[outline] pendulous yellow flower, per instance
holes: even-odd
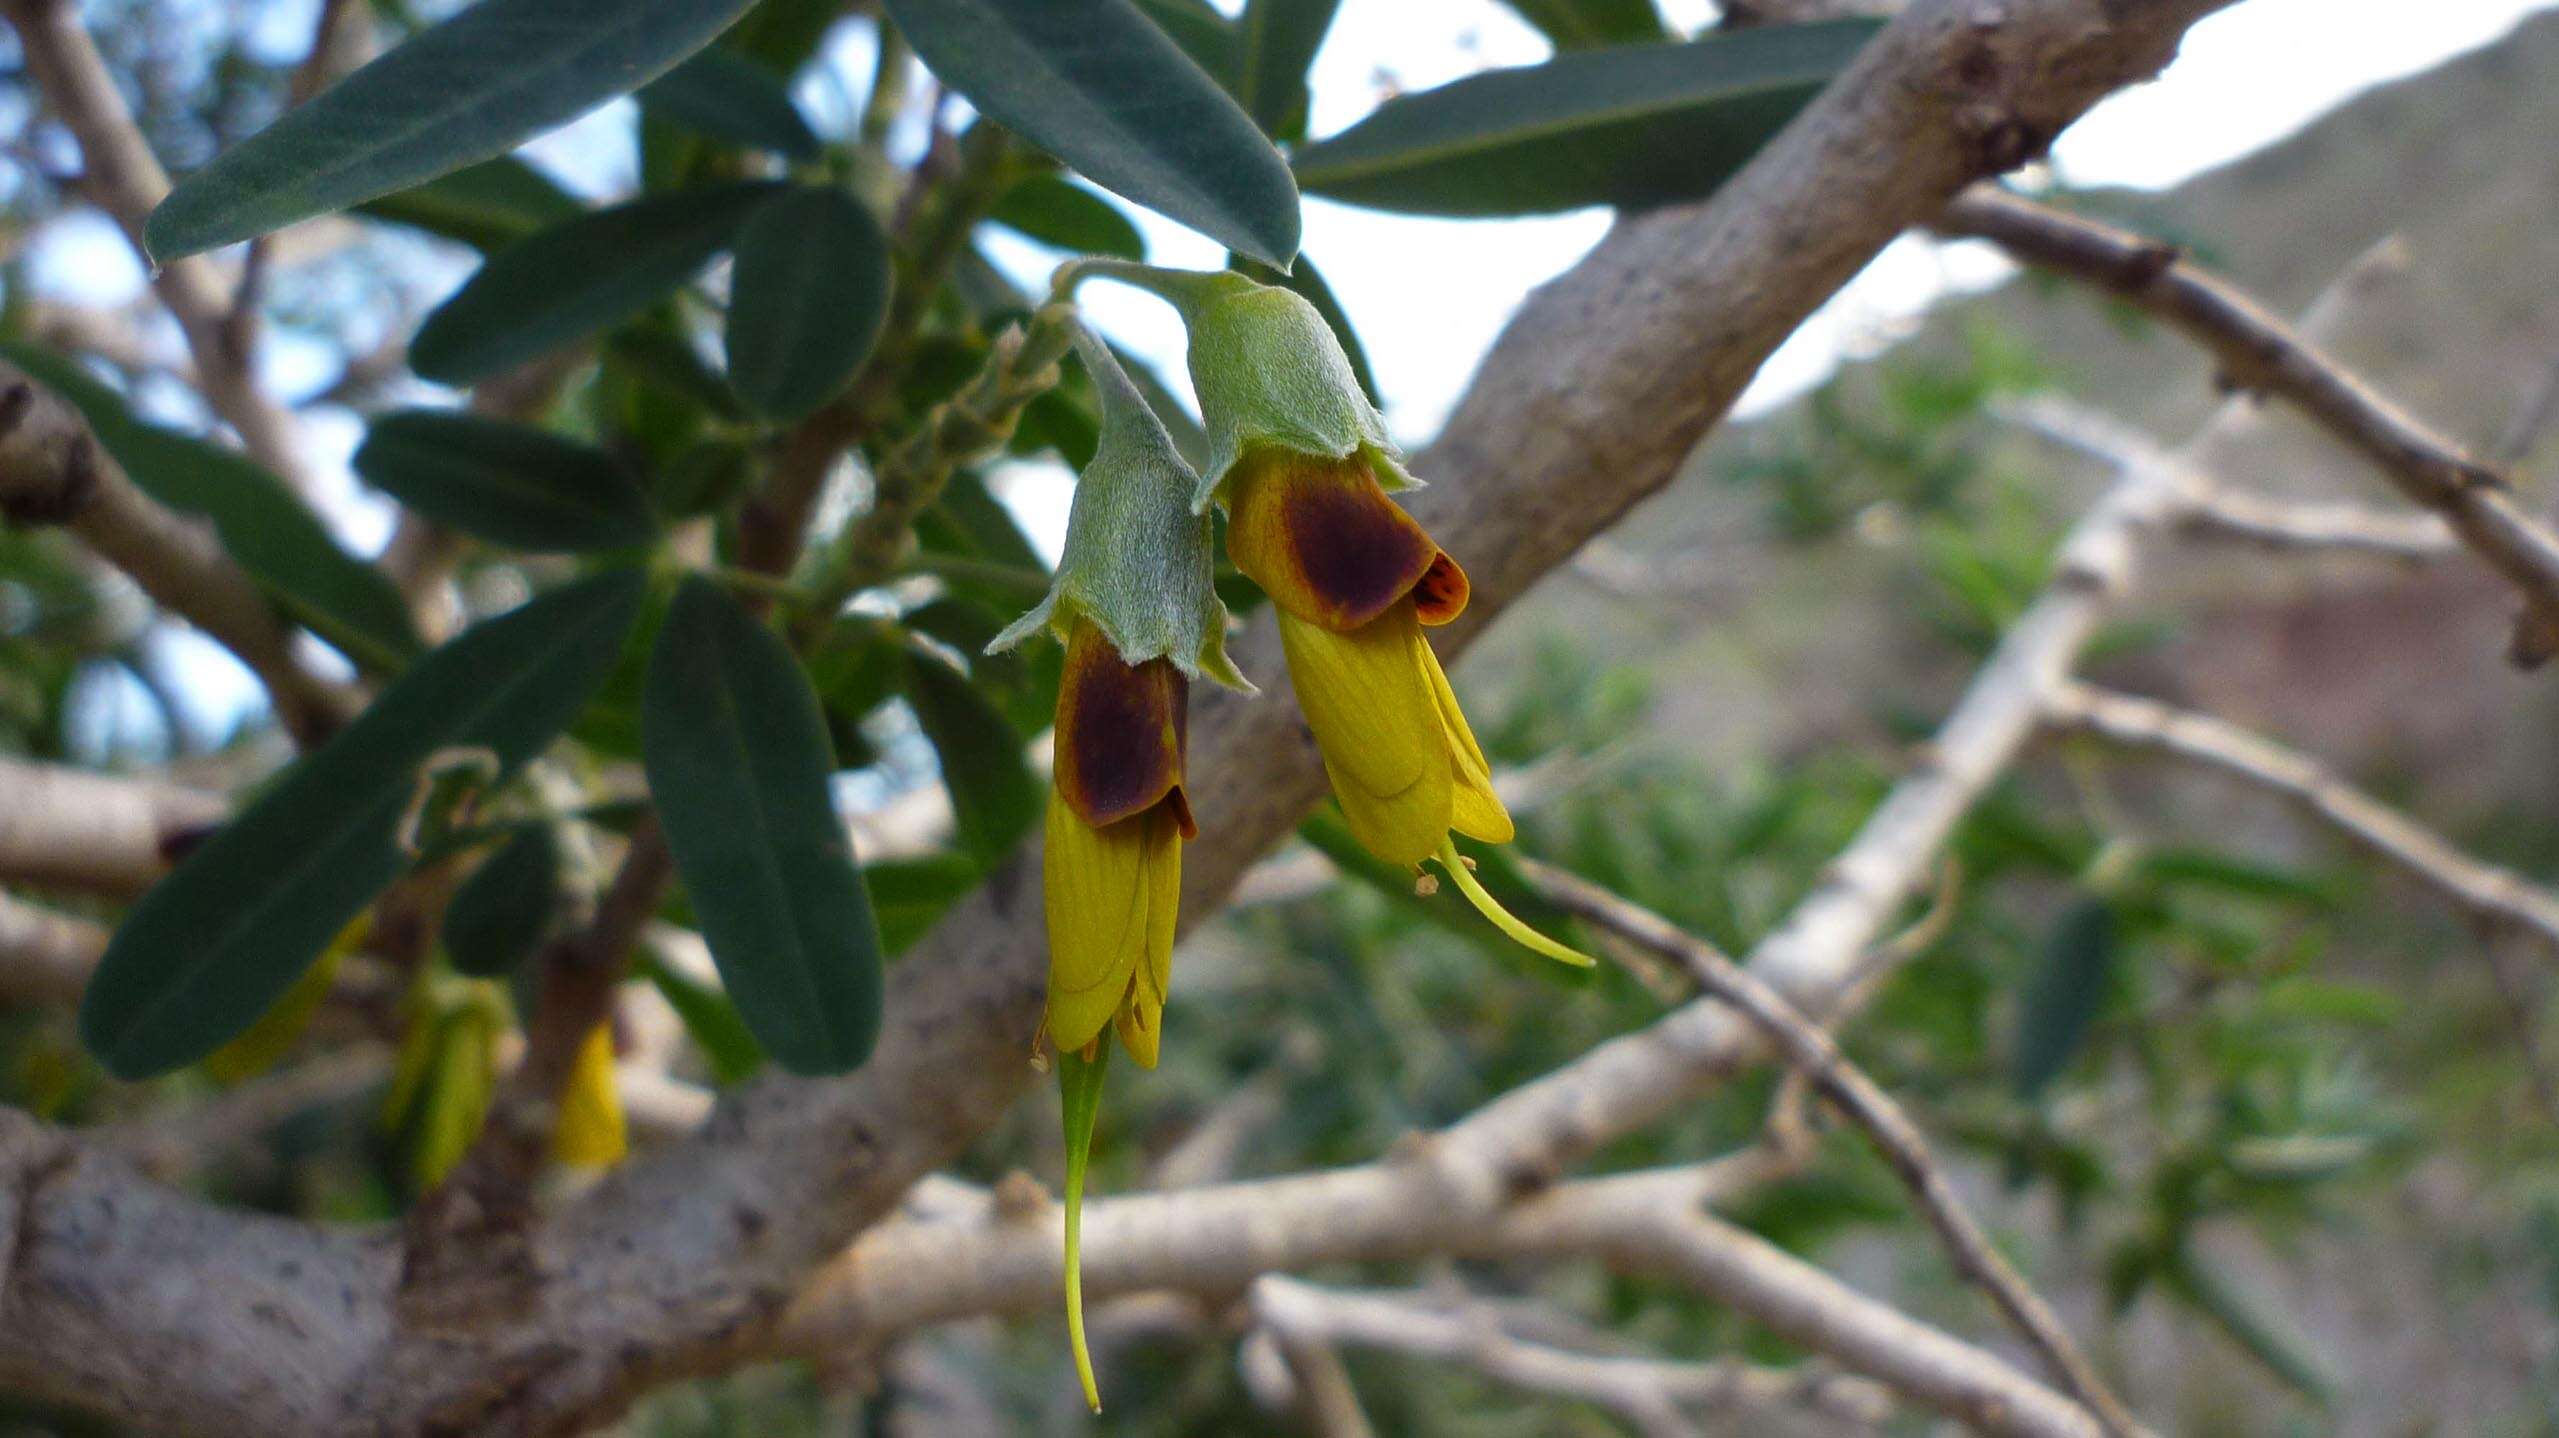
[[[1384,490],[1363,447],[1335,458],[1264,445],[1241,455],[1221,485],[1229,507],[1228,554],[1273,599],[1292,681],[1352,833],[1371,853],[1409,870],[1435,858],[1472,904],[1523,946],[1564,962],[1588,966],[1592,960],[1529,929],[1483,890],[1450,838],[1452,831],[1497,844],[1514,838],[1513,824],[1492,786],[1489,765],[1422,630],[1457,618],[1470,596],[1466,574]]]
[[[1130,665],[1091,621],[1079,618],[1070,630],[1056,718],[1054,784],[1046,828],[1044,893],[1051,959],[1046,1025],[1059,1051],[1083,1053],[1109,1024],[1140,1067],[1156,1066],[1179,898],[1181,843],[1197,833],[1182,790],[1188,679],[1164,657]]]

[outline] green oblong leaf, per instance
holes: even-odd
[[[769,69],[729,50],[715,47],[703,50],[636,93],[642,110],[702,135],[803,160],[815,160],[823,147],[780,78]]]
[[[1547,37],[1562,51],[1622,44],[1657,42],[1672,38],[1651,0],[1500,0]]]
[[[1242,107],[1266,133],[1283,138],[1303,131],[1308,103],[1307,72],[1339,9],[1340,0],[1249,0],[1235,27],[1240,44],[1233,91]]]
[[[910,650],[907,659],[905,691],[921,728],[937,752],[963,847],[985,868],[997,865],[1043,812],[1043,788],[1026,763],[1021,740],[1001,710],[963,675],[939,658]]]
[[[482,0],[371,62],[181,182],[148,217],[143,235],[148,253],[161,262],[270,232],[291,223],[391,193],[499,154],[663,73],[710,41],[749,7],[753,0]]]
[[[458,386],[518,365],[628,317],[685,282],[730,242],[751,211],[778,188],[771,182],[746,182],[643,198],[553,226],[499,252],[423,322],[410,348],[411,367],[423,378]]]
[[[2115,906],[2100,897],[2077,899],[2060,916],[2047,943],[2042,964],[2022,999],[2012,1062],[2013,1087],[2020,1097],[2033,1099],[2068,1066],[2079,1051],[2104,1004],[2119,943],[2120,925]]]
[[[673,857],[730,997],[760,1043],[782,1066],[803,1074],[842,1073],[867,1059],[878,1033],[882,985],[878,932],[846,831],[828,800],[831,761],[821,709],[804,673],[782,640],[717,585],[695,576],[681,586],[657,639],[643,696],[642,760]]]
[[[698,980],[652,954],[644,959],[641,968],[678,1016],[688,1034],[703,1051],[719,1084],[740,1082],[761,1069],[767,1057],[728,996],[715,987]]]
[[[302,624],[369,669],[392,669],[421,649],[404,599],[380,570],[344,551],[315,516],[274,474],[235,451],[142,421],[131,413],[123,398],[60,353],[20,342],[4,341],[0,353],[75,406],[134,484],[162,504],[210,521],[230,557]]]
[[[892,18],[932,69],[992,119],[1051,153],[1097,184],[1268,263],[1284,267],[1295,254],[1301,229],[1296,188],[1275,149],[1229,95],[1127,0],[886,0]]]
[[[82,1040],[112,1073],[140,1078],[194,1062],[249,1025],[284,993],[350,919],[401,871],[396,832],[424,769],[445,750],[486,749],[507,770],[535,754],[574,716],[613,661],[638,609],[646,584],[636,571],[614,571],[566,588],[478,626],[418,661],[343,731],[288,772],[255,806],[222,828],[146,895],[118,929],[84,997],[79,1016]]]
[[[1494,217],[1598,206],[1638,207],[1699,198],[1717,188],[1851,60],[1879,23],[1853,20],[1749,29],[1682,44],[1627,47],[1563,55],[1542,64],[1482,74],[1388,101],[1356,126],[1294,155],[1298,183],[1307,191],[1368,207],[1412,213]]]
[[[489,252],[584,213],[577,200],[532,166],[511,156],[501,156],[354,207],[368,217],[417,228]]]
[[[376,418],[351,464],[361,477],[426,516],[500,545],[536,552],[584,552],[648,544],[656,535],[657,525],[637,484],[609,454],[540,429],[452,411],[407,410]]]
[[[1147,245],[1136,225],[1107,200],[1058,176],[1041,174],[1024,177],[1007,191],[988,214],[992,221],[1037,242],[1070,253],[1109,255],[1143,262]]]
[[[547,823],[533,823],[518,831],[459,886],[445,910],[442,941],[455,969],[474,978],[501,978],[513,972],[543,942],[559,903],[560,856],[554,831]]]
[[[884,320],[892,281],[886,238],[865,205],[838,188],[810,186],[791,189],[761,203],[738,234],[725,339],[730,385],[751,405],[769,417],[786,420],[808,413],[837,393],[870,351]]]

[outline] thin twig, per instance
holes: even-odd
[[[1826,1032],[1803,1016],[1774,989],[1713,947],[1647,910],[1564,871],[1540,865],[1523,870],[1544,898],[1587,922],[1639,944],[1691,971],[1707,994],[1733,1007],[1759,1027],[1786,1060],[1868,1135],[1904,1183],[1941,1239],[1959,1275],[1979,1286],[2114,1438],[2129,1438],[2139,1426],[2072,1339],[2058,1317],[1996,1249],[1962,1202],[1907,1113],[1844,1055]]]
[[[1976,185],[1951,202],[1937,226],[1944,233],[1990,239],[2024,262],[2071,276],[2127,300],[2203,345],[2218,358],[2225,382],[2238,390],[2279,396],[2373,463],[2382,476],[2410,500],[2442,517],[2462,543],[2516,587],[2532,613],[2559,617],[2559,536],[2516,503],[2502,473],[2397,406],[2299,332],[2223,280],[2184,260],[2171,246],[2063,212],[1988,185]],[[2519,644],[2515,658],[2528,666],[2540,658]]]
[[[2513,930],[2531,937],[2559,961],[2559,894],[2508,870],[2478,860],[2410,817],[2346,783],[2313,758],[2219,718],[2131,695],[2076,683],[2056,690],[2046,704],[2046,722],[2059,732],[2086,735],[2196,763],[2285,798],[2455,904],[2466,915],[2496,930]]]
[[[1249,1300],[1256,1319],[1280,1331],[1322,1337],[1338,1345],[1383,1350],[1469,1366],[1508,1386],[1588,1403],[1616,1414],[1642,1433],[1659,1438],[1698,1433],[1688,1409],[1744,1416],[1800,1407],[1859,1426],[1879,1426],[1891,1415],[1889,1391],[1869,1381],[1810,1369],[1760,1368],[1734,1361],[1682,1362],[1616,1353],[1580,1351],[1526,1338],[1513,1331],[1514,1320],[1486,1303],[1422,1292],[1410,1294],[1331,1290],[1282,1275],[1268,1275],[1254,1283]]]
[[[6,0],[4,11],[18,32],[27,68],[48,104],[78,142],[86,170],[84,187],[120,226],[138,257],[151,264],[141,238],[144,220],[170,189],[169,180],[144,138],[70,0]],[[301,494],[313,494],[316,484],[295,416],[265,393],[255,374],[251,315],[235,315],[235,291],[207,256],[191,256],[154,266],[152,286],[184,334],[205,400],[237,432],[247,452]]]

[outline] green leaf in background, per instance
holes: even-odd
[[[1265,133],[1286,139],[1303,132],[1308,101],[1307,72],[1339,8],[1340,0],[1248,0],[1235,28],[1241,45],[1232,88],[1240,104]]]
[[[1232,77],[1237,73],[1241,46],[1234,22],[1204,0],[1136,0],[1136,8],[1159,28],[1204,72],[1232,89]]]
[[[1297,181],[1308,192],[1387,211],[1464,216],[1509,216],[1600,205],[1638,207],[1701,198],[1729,178],[1851,59],[1879,24],[1858,20],[1749,29],[1678,45],[1641,46],[1568,54],[1538,65],[1489,72],[1388,101],[1351,129],[1294,153]]]
[[[423,322],[411,346],[411,364],[420,377],[459,386],[511,368],[629,317],[688,280],[730,242],[751,211],[778,188],[770,182],[745,182],[638,199],[551,227],[499,252]]]
[[[537,169],[511,156],[501,156],[353,207],[368,217],[422,230],[490,253],[544,228],[573,219],[584,211],[578,201]]]
[[[829,30],[849,15],[843,0],[761,0],[722,39],[722,44],[782,77],[795,76],[814,59]]]
[[[985,871],[965,854],[939,853],[911,858],[878,862],[865,867],[864,874],[880,924],[883,950],[891,956],[901,954],[933,928],[948,909],[982,883]]]
[[[1237,255],[1230,255],[1230,266],[1260,282],[1288,287],[1312,304],[1333,331],[1351,365],[1355,379],[1372,404],[1382,404],[1372,368],[1348,314],[1318,269],[1302,254],[1289,272],[1284,273]]]
[[[113,1074],[142,1078],[193,1062],[248,1026],[286,991],[355,914],[398,874],[404,862],[395,835],[424,768],[451,750],[485,749],[507,770],[537,753],[573,717],[612,662],[646,587],[639,572],[617,570],[560,590],[476,627],[418,661],[338,735],[293,768],[249,810],[219,830],[144,897],[119,927],[84,997],[79,1021],[83,1041]]]
[[[1300,227],[1297,192],[1285,162],[1233,100],[1128,0],[886,0],[889,13],[928,65],[990,118],[1053,154],[1096,183],[1267,263],[1285,266],[1296,252]]]
[[[0,353],[79,409],[102,444],[138,487],[165,506],[209,520],[231,558],[302,623],[368,669],[393,669],[421,648],[405,603],[383,572],[342,550],[314,514],[272,474],[236,451],[147,423],[133,415],[122,398],[67,357],[32,344],[0,341]]]
[[[737,237],[726,333],[729,383],[752,407],[776,419],[797,418],[832,398],[869,354],[885,316],[892,282],[887,239],[866,207],[840,188],[796,186],[761,203]]]
[[[1022,741],[1002,711],[965,676],[937,657],[912,651],[907,655],[906,692],[922,729],[939,757],[942,776],[951,796],[962,846],[985,868],[994,868],[1042,813],[1043,789],[1024,758]]]
[[[703,1051],[718,1082],[727,1085],[753,1076],[767,1061],[763,1050],[726,994],[682,971],[654,954],[644,954],[639,966],[677,1014],[689,1035]]]
[[[619,463],[604,452],[540,429],[454,411],[408,410],[376,418],[351,463],[358,475],[423,515],[493,543],[534,552],[585,552],[643,545],[653,541],[658,528],[638,485]]]
[[[2281,1302],[2223,1266],[2201,1258],[2188,1247],[2181,1247],[2170,1261],[2164,1274],[2167,1290],[2210,1319],[2272,1375],[2320,1407],[2327,1407],[2339,1383],[2332,1366],[2296,1325]]]
[[[1105,255],[1141,261],[1146,257],[1146,242],[1134,222],[1103,198],[1056,175],[1034,174],[1015,183],[989,212],[989,219],[1045,246],[1072,253]]]
[[[1501,0],[1505,5],[1550,39],[1560,51],[1621,44],[1656,42],[1672,38],[1651,0]]]
[[[501,154],[661,74],[709,42],[749,7],[752,0],[481,0],[359,69],[179,183],[146,220],[143,237],[150,256],[161,262],[261,235],[295,222],[392,193]]]
[[[797,662],[781,639],[714,583],[694,576],[680,588],[658,637],[643,696],[643,763],[673,857],[731,999],[764,1048],[785,1067],[802,1074],[843,1073],[867,1059],[878,1034],[882,986],[878,933],[845,828],[829,801],[831,757],[819,703]]]
[[[2045,948],[2042,964],[2022,997],[2012,1059],[2012,1088],[2022,1098],[2033,1099],[2068,1066],[2080,1049],[2106,999],[2120,936],[2118,913],[2111,902],[2094,896],[2075,900],[2058,919]]]
[[[635,94],[642,111],[704,136],[777,153],[795,160],[810,161],[819,157],[823,147],[781,79],[769,69],[727,49],[715,47],[700,52]]]
[[[475,978],[501,978],[513,972],[545,939],[560,899],[560,854],[552,826],[537,822],[521,828],[459,886],[446,908],[441,936],[455,970]]]

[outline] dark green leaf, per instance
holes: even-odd
[[[536,552],[585,552],[648,544],[656,535],[656,524],[637,485],[619,464],[603,452],[540,429],[453,411],[409,410],[377,418],[351,462],[359,475],[425,516],[501,545]]]
[[[404,600],[379,570],[343,551],[309,509],[273,475],[237,452],[144,422],[132,414],[121,397],[61,354],[20,342],[0,342],[0,352],[79,409],[101,443],[138,487],[165,506],[209,520],[230,557],[301,622],[367,668],[392,669],[420,647]]]
[[[375,60],[182,181],[148,218],[146,248],[160,262],[234,242],[411,186],[497,155],[653,78],[705,45],[748,8],[749,0],[483,0]]]
[[[1308,101],[1306,74],[1339,8],[1340,0],[1249,0],[1235,28],[1241,45],[1233,89],[1243,108],[1265,132],[1278,137],[1302,132]]]
[[[766,1054],[727,995],[681,971],[652,954],[641,963],[643,971],[675,1011],[690,1036],[703,1051],[717,1080],[723,1084],[735,1083],[752,1076],[765,1062]]]
[[[813,59],[828,32],[850,12],[842,0],[762,0],[724,36],[721,43],[784,77],[795,75]]]
[[[2042,964],[2022,998],[2013,1055],[2012,1080],[2019,1097],[2032,1099],[2071,1064],[2105,1002],[2119,939],[2118,916],[2111,902],[2090,896],[2073,902],[2061,915],[2044,950]]]
[[[748,182],[639,199],[554,226],[500,252],[424,321],[410,348],[413,368],[424,378],[458,386],[506,370],[628,317],[686,281],[729,242],[752,210],[777,188],[770,183]]]
[[[2271,1374],[2316,1404],[2326,1406],[2339,1382],[2331,1366],[2296,1325],[2281,1302],[2259,1290],[2225,1266],[2197,1256],[2189,1249],[2180,1249],[2167,1270],[2168,1289],[2210,1319]]]
[[[1268,263],[1284,266],[1296,252],[1300,223],[1296,190],[1278,153],[1233,100],[1128,0],[886,0],[890,15],[932,69],[994,120],[1056,156],[1096,183]]]
[[[447,906],[443,924],[443,943],[456,970],[475,977],[498,978],[511,973],[543,942],[559,901],[559,853],[552,826],[536,822],[521,829],[462,883]]]
[[[604,342],[603,353],[607,366],[723,421],[735,422],[749,419],[749,413],[724,376],[703,355],[688,336],[680,332],[662,307],[617,330]]]
[[[787,420],[806,413],[833,397],[869,353],[885,315],[891,282],[887,240],[867,209],[844,190],[811,186],[789,190],[760,204],[738,236],[726,335],[728,375],[738,394],[768,416]]]
[[[577,200],[533,167],[513,157],[503,155],[354,207],[369,217],[414,227],[490,253],[551,225],[575,218],[583,211]]]
[[[2138,871],[2152,882],[2176,887],[2218,890],[2240,896],[2333,908],[2340,900],[2339,884],[2326,875],[2207,849],[2189,848],[2144,851]]]
[[[1041,174],[1025,177],[1005,193],[991,211],[988,218],[1042,244],[1071,253],[1108,255],[1141,261],[1146,257],[1146,242],[1134,223],[1105,199],[1058,176]]]
[[[1402,212],[1471,216],[1519,215],[1599,205],[1637,207],[1694,199],[1710,193],[1737,170],[1846,64],[1877,26],[1863,20],[1748,29],[1680,45],[1639,46],[1565,55],[1542,64],[1482,74],[1389,101],[1352,129],[1296,152],[1293,166],[1305,190],[1356,204]]]
[[[1308,301],[1323,317],[1343,349],[1359,385],[1372,404],[1381,403],[1378,388],[1368,358],[1347,313],[1310,259],[1301,254],[1291,271],[1283,273],[1240,256],[1230,255],[1230,266],[1263,283],[1286,286]]]
[[[1672,38],[1651,0],[1501,0],[1504,4],[1548,37],[1560,51],[1620,44],[1654,42]]]
[[[971,859],[959,854],[935,854],[909,859],[886,861],[868,866],[864,872],[880,922],[883,947],[892,956],[900,954],[925,935],[957,901],[976,889],[984,873]]]
[[[817,159],[822,145],[775,72],[725,48],[707,48],[637,92],[636,98],[643,111],[708,137],[775,152],[802,161]]]
[[[878,933],[845,828],[829,801],[831,758],[818,701],[786,645],[719,586],[695,576],[681,586],[658,637],[643,700],[643,762],[676,864],[731,998],[762,1045],[786,1068],[805,1074],[842,1073],[866,1060],[878,1034],[882,983]]]
[[[1138,10],[1165,32],[1201,70],[1230,89],[1239,67],[1240,44],[1233,22],[1204,0],[1136,0]]]
[[[987,869],[996,866],[1040,815],[1044,799],[1042,787],[1025,762],[1021,739],[1003,713],[963,675],[938,658],[919,653],[908,654],[906,692],[924,732],[939,756],[942,775],[952,799],[962,845]]]
[[[346,729],[287,773],[256,805],[216,833],[146,895],[120,926],[84,998],[80,1016],[82,1039],[112,1072],[134,1079],[197,1060],[258,1018],[403,866],[395,835],[423,771],[451,750],[486,749],[508,770],[540,751],[581,707],[617,652],[646,587],[638,572],[614,571],[566,588],[473,629],[414,664]]]

